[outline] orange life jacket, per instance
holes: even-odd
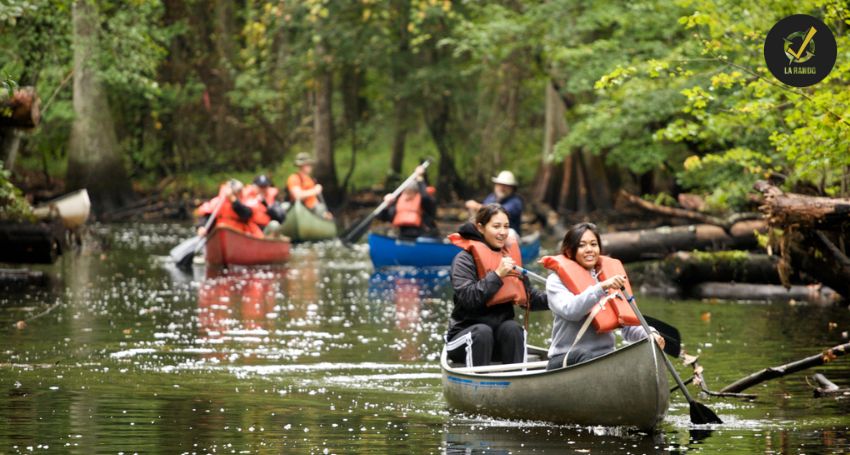
[[[610,332],[620,327],[640,325],[640,322],[628,303],[623,299],[618,290],[609,289],[607,294],[616,296],[604,304],[603,309],[597,313],[592,321],[598,333]],[[545,267],[557,273],[562,282],[572,293],[577,295],[596,283],[589,270],[561,254],[556,256],[545,256],[538,261]],[[620,260],[605,256],[600,256],[597,266],[600,271],[598,278],[600,282],[615,275],[627,275]],[[626,280],[625,286],[629,294],[633,295],[630,285]]]
[[[471,253],[474,259],[479,279],[483,278],[488,272],[494,271],[499,267],[502,257],[509,255],[513,258],[516,265],[522,266],[521,254],[518,241],[512,237],[508,239],[504,248],[500,251],[494,251],[488,245],[481,241],[466,239],[456,232],[448,236],[449,240],[455,245]],[[513,271],[502,278],[502,287],[486,302],[487,306],[510,303],[525,307],[529,304],[525,286],[519,274]]]
[[[266,206],[271,206],[276,200],[276,198],[279,193],[278,188],[274,187],[268,187],[265,192],[265,196],[262,196],[261,193],[260,188],[253,184],[246,186],[245,191],[244,189],[246,199],[258,199],[259,202],[265,202]]]
[[[409,196],[403,193],[395,204],[396,212],[391,224],[397,227],[419,227],[422,223],[422,208],[421,206],[422,198],[418,191],[414,196]]]
[[[278,189],[274,187],[269,187],[266,191],[265,197],[262,195],[258,187],[254,185],[249,185],[244,191],[244,198],[243,203],[252,209],[252,215],[251,220],[260,226],[266,226],[272,220],[268,213],[268,208],[274,204],[276,195],[278,194]]]
[[[287,187],[291,201],[295,203],[295,199],[293,195],[292,189],[297,186],[304,190],[308,190],[315,187],[315,181],[309,176],[299,171],[289,176],[287,180]],[[314,208],[318,202],[318,198],[315,196],[310,196],[301,201],[304,206],[310,209]]]
[[[196,210],[196,214],[201,215],[211,215],[220,202],[218,201],[223,201],[216,217],[215,225],[222,227],[229,227],[237,231],[245,233],[259,238],[263,238],[263,232],[253,220],[253,214],[256,210],[252,207],[252,218],[246,222],[241,220],[234,210],[230,201],[222,193],[225,186],[222,185],[219,195],[203,204]]]

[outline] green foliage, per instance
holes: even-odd
[[[10,180],[11,174],[3,165],[2,161],[0,161],[0,221],[33,221],[32,209],[30,205],[24,197],[21,192]]]
[[[337,174],[346,175],[353,150],[357,152],[353,188],[369,187],[385,179],[395,125],[403,123],[407,132],[406,170],[419,156],[438,154],[428,122],[443,109],[448,119],[443,135],[460,175],[474,185],[488,186],[488,177],[501,168],[512,168],[523,183],[532,181],[539,162],[545,87],[553,81],[570,104],[566,114],[567,134],[555,147],[558,159],[580,150],[599,155],[628,183],[650,172],[706,197],[710,211],[741,209],[754,180],[781,173],[789,186],[803,182],[837,195],[850,163],[850,35],[850,12],[842,0],[735,2],[729,0],[623,1],[553,0],[542,2],[453,2],[446,0],[300,0],[228,2],[133,0],[129,6],[114,0],[94,0],[99,14],[99,52],[93,62],[107,86],[117,132],[133,178],[154,182],[164,175],[224,175],[269,169],[286,174],[293,154],[312,149],[313,92],[321,71],[333,73]],[[73,116],[69,78],[72,67],[71,24],[72,2],[65,0],[0,0],[0,89],[8,93],[15,82],[36,85],[45,105],[42,127],[27,138],[27,152],[18,162],[60,173]],[[806,90],[783,86],[765,71],[762,48],[766,31],[780,18],[800,11],[822,18],[838,37],[838,63],[829,78]],[[409,110],[398,119],[395,107],[404,100]],[[670,205],[673,197],[662,191],[656,199]]]

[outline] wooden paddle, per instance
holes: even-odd
[[[665,340],[664,352],[669,355],[677,358],[681,352],[681,336],[679,330],[673,326],[665,322],[658,319],[646,316],[649,325],[657,331]],[[538,274],[518,266],[514,266],[514,269],[525,275],[542,283],[546,283],[546,278]]]
[[[362,220],[356,224],[340,237],[344,244],[354,243],[362,237],[368,229],[372,220],[383,210],[389,205],[390,201],[395,200],[408,185],[415,180],[416,176],[415,170],[409,177],[396,188],[391,195],[391,198],[385,200],[372,212]],[[426,170],[430,163],[430,160],[426,160],[421,164]]]
[[[676,381],[679,387],[689,404],[690,408],[690,419],[693,424],[723,424],[722,420],[710,409],[706,406],[694,400],[690,395],[683,382],[670,361],[666,356],[662,356],[669,371]],[[634,297],[627,292],[624,287],[620,287],[632,309],[639,319],[646,333],[650,333],[650,329],[646,321],[634,301]],[[655,338],[649,337],[654,342]]]
[[[204,226],[206,234],[202,237],[196,235],[182,242],[171,250],[169,254],[171,258],[180,269],[188,269],[191,265],[195,255],[205,244],[207,239],[210,234],[210,229],[218,213],[224,202],[224,198],[222,197],[207,221]]]

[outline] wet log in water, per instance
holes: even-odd
[[[850,395],[850,388],[841,388],[821,374],[819,372],[811,377],[815,384],[813,386],[813,393],[815,397],[837,396],[844,395]]]
[[[626,262],[663,258],[673,252],[684,250],[712,250],[747,249],[757,247],[756,232],[765,233],[768,225],[764,220],[748,220],[738,222],[732,225],[728,232],[722,227],[709,224],[658,228],[645,230],[617,232],[602,234],[603,252]]]
[[[691,289],[689,295],[694,298],[703,299],[766,301],[805,301],[820,304],[832,304],[841,300],[841,296],[830,288],[819,285],[794,285],[787,288],[781,285],[771,284],[738,283],[720,282],[706,282],[698,284]]]
[[[677,252],[670,255],[660,264],[661,269],[677,284],[687,287],[701,283],[712,281],[781,284],[780,276],[777,271],[778,257],[764,254],[749,253],[741,251],[710,253]]]
[[[850,343],[845,343],[828,349],[821,353],[799,360],[776,367],[770,367],[762,370],[740,379],[720,390],[721,393],[732,392],[740,392],[748,388],[766,381],[827,363],[835,359],[839,356],[845,355],[850,349]]]

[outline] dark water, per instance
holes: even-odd
[[[850,398],[813,398],[805,376],[820,371],[839,385],[850,388],[850,357],[753,388],[757,400],[698,398],[727,422],[709,431],[690,427],[687,402],[674,393],[669,415],[655,435],[622,429],[554,426],[543,422],[517,422],[457,414],[446,408],[441,391],[438,358],[451,301],[446,272],[374,274],[364,245],[351,250],[333,243],[296,247],[287,267],[181,273],[168,265],[163,255],[185,235],[186,227],[159,225],[93,226],[94,241],[80,254],[43,268],[52,278],[47,288],[4,289],[0,298],[0,453],[686,453],[850,453]],[[841,334],[850,328],[848,308],[781,304],[716,303],[642,298],[643,311],[677,326],[683,333],[686,351],[699,354],[709,386],[716,389],[758,369],[818,353],[822,348],[846,342]],[[545,346],[552,316],[535,312],[530,325],[530,340]],[[20,320],[28,320],[26,328],[13,327]]]

